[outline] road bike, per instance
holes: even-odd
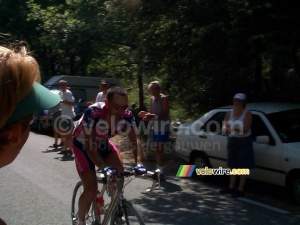
[[[144,167],[140,167],[136,166],[130,171],[125,171],[121,176],[117,176],[117,171],[115,168],[107,167],[101,171],[97,172],[98,192],[104,198],[104,205],[102,210],[102,215],[99,215],[96,199],[96,195],[86,216],[86,223],[89,225],[122,225],[120,224],[132,225],[137,224],[144,225],[145,222],[142,216],[132,203],[127,200],[123,195],[125,187],[136,177],[140,178],[153,179],[152,186],[146,191],[151,192],[157,188],[160,189],[160,170],[156,170],[153,172],[149,171]],[[73,225],[77,225],[78,221],[77,213],[78,209],[78,200],[83,191],[82,181],[79,181],[76,185],[73,192],[71,215]],[[124,177],[124,186],[123,181],[122,177]]]

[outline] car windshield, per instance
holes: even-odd
[[[300,109],[293,109],[295,110],[291,110],[274,113],[267,115],[268,118],[279,136],[284,143],[299,142],[300,142]]]

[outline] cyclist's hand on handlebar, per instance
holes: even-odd
[[[115,168],[108,166],[107,166],[101,171],[105,174],[109,174],[108,173],[111,175],[117,175],[118,174],[118,170]]]
[[[132,168],[136,175],[142,175],[147,174],[147,170],[142,164],[138,164],[138,165]]]

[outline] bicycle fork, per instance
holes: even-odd
[[[117,178],[117,190],[111,192],[112,196],[111,197],[111,202],[109,206],[104,215],[104,217],[103,221],[101,225],[108,225],[108,223],[110,219],[112,220],[116,214],[116,210],[120,211],[118,213],[118,215],[121,210],[117,210],[119,209],[118,205],[121,201],[122,195],[122,191],[123,185],[121,179]]]

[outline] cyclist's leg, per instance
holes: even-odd
[[[97,185],[97,181],[95,169],[95,166],[88,156],[86,152],[86,151],[83,150],[83,146],[75,139],[73,141],[73,148],[77,170],[83,185],[84,190],[79,199],[78,204],[78,217],[80,221],[85,221],[85,218],[88,212],[92,202],[94,199],[96,195],[98,187]]]
[[[110,149],[111,149],[110,153],[106,156],[105,160],[106,164],[114,168],[118,169],[118,172],[119,174],[123,173],[124,169],[123,165],[123,161],[119,151],[115,145],[110,141],[109,140]]]
[[[79,174],[81,180],[83,184],[84,190],[79,199],[78,206],[78,217],[80,221],[85,221],[86,216],[90,208],[91,204],[94,199],[96,195],[98,186],[97,185],[97,181],[95,171],[90,170],[92,171],[87,171]]]
[[[107,165],[117,169],[118,170],[118,174],[120,174],[124,171],[122,158],[119,152],[119,151],[114,144],[110,141],[109,142],[109,147],[107,150],[109,151],[103,152],[102,150],[101,154],[105,161],[105,162]],[[116,219],[115,217],[117,210],[117,208],[113,208],[110,214],[110,216],[112,216],[113,217],[108,219],[112,219],[109,224],[114,224],[114,222],[112,222]],[[109,202],[109,204],[112,202],[110,201],[114,199],[112,198],[110,199],[105,199],[105,202]],[[124,178],[122,176],[122,187]],[[113,194],[110,196],[113,197]],[[110,207],[113,207],[111,204]],[[108,216],[108,214],[105,215]]]

